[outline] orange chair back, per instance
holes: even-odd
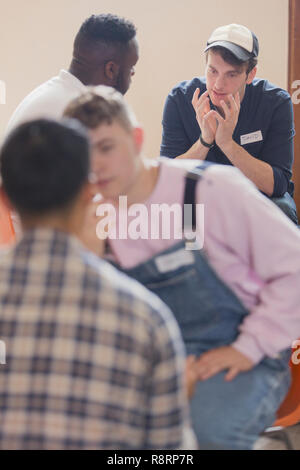
[[[0,191],[0,248],[3,246],[8,245],[14,242],[15,240],[15,233],[11,217],[10,211],[5,202],[3,196]]]
[[[277,420],[273,426],[281,426],[285,427],[294,425],[300,421],[300,340],[294,342],[290,364],[292,379],[291,386],[288,393],[280,407],[277,413]]]

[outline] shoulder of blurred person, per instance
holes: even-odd
[[[13,114],[8,124],[6,131],[6,136],[19,125],[27,121],[42,118],[47,118],[58,119],[62,117],[64,109],[70,101],[78,96],[85,91],[85,86],[73,75],[69,71],[61,70],[58,76],[54,77],[37,87],[22,100]]]

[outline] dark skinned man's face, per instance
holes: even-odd
[[[134,37],[128,44],[126,51],[121,59],[119,72],[116,81],[115,87],[118,91],[124,95],[128,90],[131,84],[132,78],[135,73],[135,66],[138,61],[139,57],[139,50],[137,41]]]

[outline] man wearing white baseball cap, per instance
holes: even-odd
[[[284,90],[272,84],[268,81],[256,78],[259,45],[256,35],[243,25],[231,24],[215,29],[207,42],[206,50],[206,76],[179,83],[168,95],[165,105],[163,119],[163,134],[160,155],[172,158],[194,158],[222,164],[233,165],[242,171],[258,188],[262,192],[273,200],[296,224],[297,214],[293,198],[294,186],[291,180],[294,149],[293,148],[294,127],[292,102],[289,94]]]

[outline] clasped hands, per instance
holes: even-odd
[[[207,144],[211,144],[215,141],[217,145],[221,148],[232,141],[232,136],[237,124],[240,111],[240,97],[238,92],[234,95],[226,95],[226,102],[224,99],[220,103],[224,114],[223,118],[216,110],[212,110],[211,111],[208,90],[199,97],[200,88],[197,88],[194,93],[192,101],[192,104],[196,113],[196,117],[201,131],[202,138]]]

